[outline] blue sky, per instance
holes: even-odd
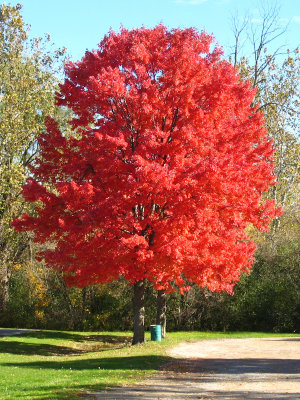
[[[255,24],[260,25],[259,2],[253,0],[107,0],[20,0],[4,2],[14,5],[20,2],[23,6],[22,12],[25,22],[31,25],[31,35],[36,36],[41,36],[45,33],[49,33],[57,47],[66,47],[72,60],[81,59],[86,49],[94,49],[111,27],[117,31],[121,24],[127,28],[143,26],[152,27],[162,22],[169,28],[176,27],[195,27],[200,30],[204,29],[209,33],[213,33],[216,39],[223,47],[226,53],[232,41],[231,24],[231,15],[238,13],[241,17],[246,13]],[[288,32],[277,40],[277,45],[283,44],[291,49],[300,45],[300,0],[268,0],[270,5],[277,3],[280,7],[280,23],[285,24],[289,22]]]

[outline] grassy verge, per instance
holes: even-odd
[[[39,332],[32,332],[26,335],[0,338],[0,396],[2,400],[32,400],[36,399],[51,400],[71,400],[82,399],[81,395],[94,390],[99,390],[113,386],[133,384],[137,381],[156,372],[161,367],[159,366],[172,359],[166,355],[166,349],[182,341],[224,338],[236,338],[278,336],[297,336],[295,335],[279,335],[259,333],[221,333],[183,332],[169,333],[167,339],[162,342],[151,342],[148,334],[146,335],[148,342],[143,346],[130,346],[131,338],[131,333],[127,332],[74,332],[52,331],[41,331]]]

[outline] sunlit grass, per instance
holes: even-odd
[[[81,395],[88,391],[100,390],[108,387],[133,384],[138,381],[157,372],[164,364],[172,359],[166,355],[166,349],[173,346],[182,341],[224,338],[238,338],[276,336],[293,336],[288,334],[241,333],[177,332],[168,334],[168,338],[160,342],[150,342],[149,332],[145,335],[148,341],[144,346],[130,346],[132,336],[130,332],[80,332],[40,331],[21,336],[6,337],[0,338],[0,399],[5,400],[33,399],[54,400],[69,400],[82,399]]]

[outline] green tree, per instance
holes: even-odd
[[[276,2],[272,7],[260,8],[260,24],[254,24],[245,18],[239,24],[237,18],[233,18],[234,45],[231,60],[239,69],[242,76],[251,80],[253,88],[257,89],[255,102],[260,104],[260,109],[264,110],[266,125],[269,135],[274,139],[274,144],[277,149],[275,156],[278,184],[271,189],[268,196],[274,198],[289,213],[291,209],[296,210],[299,206],[299,174],[300,170],[299,115],[300,62],[299,49],[285,50],[283,46],[274,47],[278,40],[286,31],[288,27],[281,26],[279,18],[279,7]],[[253,51],[248,55],[243,55],[241,44],[246,42],[252,46]],[[278,228],[280,224],[277,220],[273,227]]]
[[[281,315],[279,303],[283,305],[285,300],[293,298],[294,305],[286,304],[286,309],[294,308],[300,310],[300,297],[299,288],[300,276],[299,253],[300,233],[299,226],[300,204],[300,170],[299,111],[300,64],[299,49],[285,50],[283,46],[274,47],[280,37],[289,29],[279,24],[279,6],[275,3],[272,7],[261,8],[260,24],[253,25],[245,17],[242,23],[238,24],[236,17],[233,21],[235,42],[231,58],[240,71],[243,77],[251,79],[253,87],[257,89],[255,102],[259,104],[265,115],[266,126],[277,150],[275,154],[277,185],[271,188],[267,196],[276,200],[277,204],[281,205],[284,211],[283,215],[272,223],[270,233],[256,234],[256,242],[258,246],[257,256],[258,262],[254,269],[254,276],[245,278],[244,304],[251,304],[251,307],[257,306],[263,314],[270,311],[270,303],[274,304],[273,314]],[[246,56],[242,54],[241,44],[246,41],[252,45],[253,52]],[[281,329],[285,323],[275,322],[275,316],[270,324],[275,329]],[[279,296],[281,292],[278,305],[273,299]],[[264,306],[261,298],[268,299]],[[237,292],[239,298],[243,285]],[[289,320],[290,326],[294,324]]]
[[[29,40],[28,35],[29,28],[25,25],[21,15],[21,5],[13,6],[3,4],[0,9],[0,303],[5,310],[8,299],[8,283],[12,266],[21,260],[26,250],[28,259],[30,255],[28,244],[30,239],[28,235],[16,234],[10,226],[10,221],[24,211],[25,206],[20,194],[22,185],[28,176],[29,172],[29,163],[38,152],[36,137],[44,128],[44,119],[46,115],[52,115],[58,112],[54,104],[54,94],[58,81],[58,66],[62,64],[64,50],[53,51],[48,49],[50,45],[50,38]]]

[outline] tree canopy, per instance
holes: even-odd
[[[262,113],[252,104],[255,92],[250,83],[241,79],[236,68],[221,58],[222,52],[218,46],[212,49],[213,38],[204,32],[200,33],[194,29],[175,29],[168,31],[162,24],[152,29],[121,30],[120,34],[111,31],[101,42],[98,50],[86,53],[81,61],[66,65],[66,78],[57,96],[57,104],[71,109],[74,114],[71,124],[75,135],[67,138],[52,118],[47,120],[47,131],[39,136],[40,155],[31,168],[32,176],[22,190],[26,201],[37,202],[34,215],[26,214],[13,225],[19,230],[34,230],[36,242],[54,242],[54,248],[40,253],[50,267],[63,270],[65,278],[70,285],[84,286],[91,283],[112,281],[123,275],[131,284],[148,278],[157,289],[172,290],[176,285],[183,290],[188,289],[185,279],[215,291],[225,290],[230,292],[243,271],[250,271],[256,247],[244,230],[250,222],[261,230],[267,230],[270,220],[279,213],[271,200],[262,200],[262,195],[276,180],[273,161],[274,147],[267,134]]]

